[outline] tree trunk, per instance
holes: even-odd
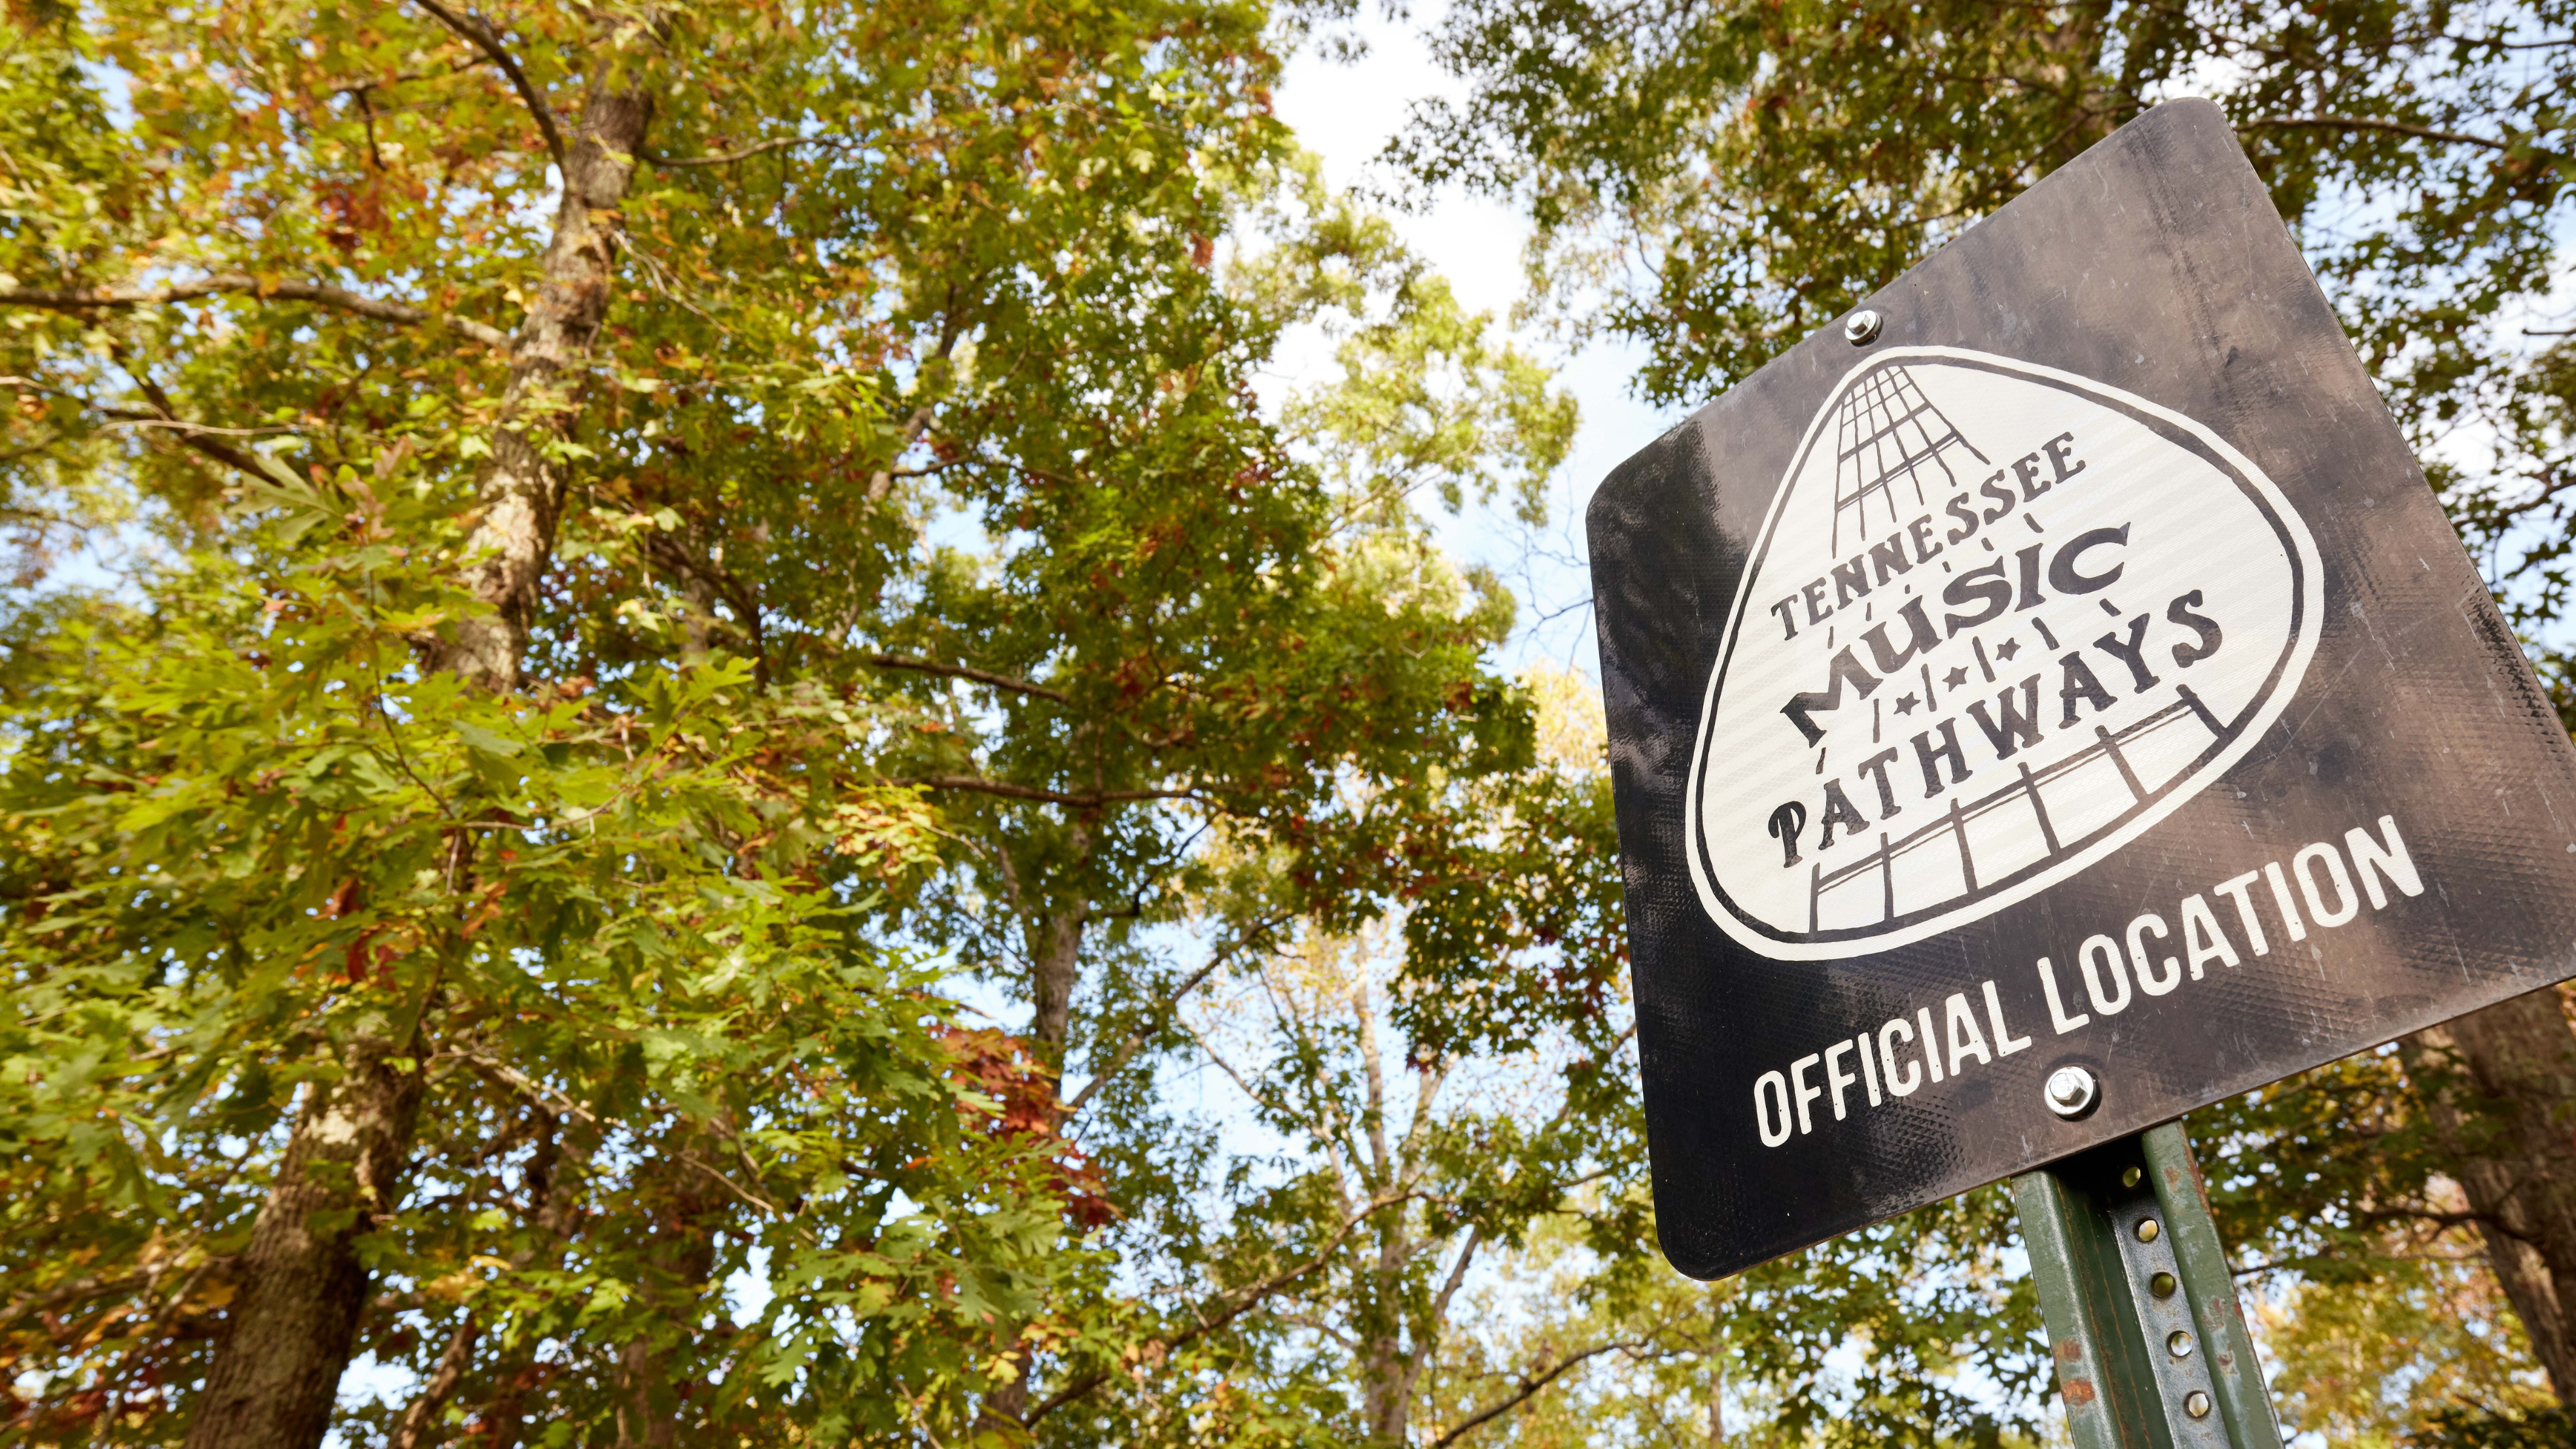
[[[2557,1290],[2547,1263],[2529,1242],[2514,1236],[2490,1222],[2481,1224],[2488,1262],[2520,1321],[2557,1395],[2564,1403],[2576,1389],[2576,1346],[2570,1343]]]
[[[1078,902],[1051,916],[1042,916],[1030,927],[1033,1015],[1030,1033],[1047,1067],[1058,1071],[1062,1067],[1073,992],[1077,979],[1086,908]],[[986,1397],[975,1424],[977,1434],[999,1436],[1003,1442],[1019,1442],[1030,1403],[1029,1383],[1035,1350],[1023,1344],[1010,1380],[994,1388]],[[1045,1088],[1055,1094],[1054,1081]],[[1087,838],[1077,831],[1078,844]]]
[[[577,1215],[578,1192],[565,1178],[576,1169],[565,1166],[562,1139],[565,1124],[550,1116],[524,1171],[523,1188],[538,1235],[538,1246],[512,1260],[513,1272],[524,1272],[534,1263],[546,1271],[560,1269]],[[531,1345],[522,1344],[487,1376],[493,1387],[489,1397],[471,1417],[469,1436],[481,1442],[481,1449],[519,1449],[533,1403],[540,1395],[544,1380]]]
[[[1722,1410],[1725,1379],[1725,1364],[1721,1353],[1712,1353],[1709,1359],[1711,1370],[1707,1399],[1707,1428],[1706,1439],[1709,1449],[1723,1449],[1726,1439]]]
[[[1020,887],[1006,842],[998,842],[997,858],[1010,902],[1024,917],[1023,931],[1029,954],[1033,1014],[1029,1035],[1051,1076],[1041,1084],[1052,1106],[1061,1106],[1060,1081],[1089,905],[1077,896],[1051,914],[1021,904]],[[1026,1442],[1034,1345],[1020,1343],[1010,1379],[988,1391],[979,1409],[973,1432],[1007,1443]],[[1076,822],[1069,832],[1070,855],[1076,863],[1087,857],[1090,835],[1086,825]],[[917,413],[907,432],[916,434],[927,415]]]
[[[395,1071],[382,1045],[361,1043],[348,1078],[309,1097],[253,1230],[241,1295],[228,1313],[186,1449],[319,1449],[371,1287],[356,1245],[377,1212],[389,1211],[413,1142],[421,1088],[418,1070]],[[534,301],[514,344],[501,424],[481,489],[480,516],[466,545],[463,583],[495,613],[457,622],[432,662],[494,692],[515,687],[560,509],[563,479],[545,457],[545,443],[568,427],[565,385],[583,363],[608,309],[620,228],[618,215],[653,108],[633,65],[613,56],[593,72],[579,125],[564,156],[563,195]]]
[[[1043,918],[1032,933],[1036,949],[1032,955],[1032,986],[1033,1006],[1032,1035],[1041,1044],[1051,1067],[1060,1067],[1068,1030],[1072,996],[1076,984],[1085,911],[1077,904],[1056,915]]]
[[[563,192],[539,288],[513,344],[511,373],[504,396],[504,423],[496,431],[481,491],[481,514],[465,546],[465,583],[494,613],[455,622],[435,662],[493,691],[514,688],[533,622],[540,584],[551,555],[563,497],[563,473],[545,457],[548,442],[568,431],[573,409],[564,394],[587,357],[610,304],[622,224],[619,211],[651,120],[652,99],[614,59],[592,78],[581,122],[564,156]]]
[[[718,1252],[712,1220],[725,1201],[721,1188],[700,1165],[720,1143],[714,1133],[677,1123],[638,1181],[636,1194],[649,1206],[655,1224],[642,1261],[637,1298],[670,1325],[703,1322],[714,1305],[706,1298]],[[687,1402],[699,1392],[698,1383],[661,1357],[660,1348],[650,1333],[625,1345],[618,1356],[618,1405],[615,1416],[615,1449],[664,1449],[690,1435],[702,1407]]]
[[[470,1311],[456,1325],[430,1375],[408,1407],[387,1442],[387,1449],[422,1449],[437,1442],[437,1421],[469,1365],[480,1327]]]
[[[361,1042],[340,1082],[309,1088],[275,1181],[258,1215],[244,1260],[241,1291],[231,1308],[185,1443],[188,1449],[312,1449],[323,1441],[369,1293],[369,1278],[356,1250],[359,1241],[398,1201],[421,1098],[422,1078],[416,1065],[395,1066],[390,1043]]]
[[[1415,1355],[1408,1353],[1403,1345],[1392,1333],[1369,1340],[1363,1351],[1361,1369],[1363,1381],[1363,1408],[1369,1445],[1383,1449],[1401,1449],[1408,1441],[1412,1389],[1419,1363]]]
[[[1377,1250],[1374,1263],[1360,1271],[1371,1281],[1369,1322],[1362,1357],[1364,1407],[1370,1444],[1400,1449],[1408,1442],[1412,1394],[1420,1371],[1438,1338],[1438,1320],[1419,1328],[1408,1347],[1405,1332],[1411,1315],[1405,1274],[1422,1246],[1413,1241],[1408,1214],[1400,1210],[1377,1217],[1373,1225]],[[1392,1148],[1386,1129],[1392,1106],[1388,1099],[1370,991],[1364,983],[1353,990],[1348,1000],[1356,1026],[1367,1110],[1353,1150],[1367,1152],[1362,1189],[1373,1197],[1414,1178],[1416,1166],[1409,1133],[1402,1152]],[[1424,1075],[1414,1103],[1415,1131],[1428,1115],[1438,1080],[1436,1071]]]
[[[2410,1072],[2420,1072],[2432,1117],[2453,1159],[2453,1170],[2483,1226],[2495,1271],[2562,1403],[2576,1400],[2576,1347],[2563,1306],[2576,1301],[2576,1041],[2556,987],[2517,997],[2417,1034],[2407,1042]]]

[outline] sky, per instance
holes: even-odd
[[[1545,660],[1597,677],[1581,537],[1582,511],[1593,489],[1610,470],[1680,419],[1684,411],[1659,412],[1633,398],[1628,386],[1644,356],[1641,348],[1601,342],[1571,353],[1532,327],[1519,333],[1525,349],[1561,364],[1557,384],[1577,397],[1582,423],[1571,453],[1555,482],[1555,508],[1543,551],[1557,557],[1534,557],[1527,538],[1506,519],[1477,513],[1446,529],[1444,543],[1462,558],[1495,566],[1523,603],[1523,632],[1507,655],[1514,667]],[[1403,127],[1415,100],[1463,97],[1463,88],[1435,66],[1419,36],[1438,21],[1439,6],[1417,8],[1408,21],[1391,22],[1372,10],[1359,23],[1370,53],[1358,63],[1334,63],[1309,50],[1292,60],[1274,96],[1275,112],[1321,160],[1328,181],[1345,188],[1396,180],[1377,159]],[[1524,291],[1522,252],[1530,227],[1508,205],[1451,189],[1421,212],[1388,214],[1407,244],[1449,281],[1463,306],[1506,318]],[[1322,379],[1295,376],[1299,365],[1321,367],[1319,354],[1305,363],[1287,358],[1290,385]]]
[[[1575,394],[1581,410],[1581,430],[1556,482],[1550,541],[1565,560],[1528,560],[1527,541],[1503,519],[1473,516],[1448,529],[1444,541],[1456,554],[1497,566],[1523,602],[1523,629],[1506,659],[1515,668],[1544,660],[1598,678],[1580,521],[1593,490],[1612,468],[1702,404],[1658,410],[1633,397],[1629,384],[1644,359],[1642,347],[1602,342],[1569,352],[1533,328],[1520,333],[1524,346],[1559,363],[1558,384]],[[1328,181],[1345,187],[1395,179],[1376,163],[1416,100],[1462,96],[1464,90],[1433,63],[1419,35],[1437,22],[1439,8],[1427,5],[1402,24],[1372,13],[1361,22],[1370,52],[1360,63],[1336,64],[1310,51],[1292,60],[1274,97],[1275,111],[1321,159]],[[1449,280],[1464,305],[1506,317],[1523,294],[1522,252],[1530,227],[1506,204],[1450,192],[1422,212],[1390,215],[1406,242]],[[1290,386],[1322,381],[1323,354],[1301,358],[1292,350],[1284,359]],[[1995,1384],[1970,1384],[1971,1391],[2000,1396]]]

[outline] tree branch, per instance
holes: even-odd
[[[423,1444],[434,1441],[431,1424],[464,1376],[479,1329],[473,1313],[466,1313],[452,1333],[427,1381],[404,1413],[388,1443],[388,1449],[419,1449]]]
[[[1411,1193],[1376,1199],[1348,1218],[1308,1260],[1239,1291],[1242,1299],[1212,1319],[1203,1316],[1197,1324],[1163,1343],[1168,1351],[1220,1330],[1272,1293],[1328,1262],[1336,1249],[1364,1221],[1378,1211],[1411,1198]],[[1022,1426],[1032,1426],[1056,1409],[1095,1390],[1110,1379],[1110,1372],[1095,1371],[1060,1389],[1021,1418]]]
[[[449,314],[436,313],[319,284],[295,281],[265,281],[242,273],[220,273],[201,279],[155,287],[74,289],[0,288],[0,304],[76,313],[99,309],[162,305],[218,294],[241,294],[260,299],[304,302],[400,325],[440,324],[476,341],[505,352],[511,347],[508,335],[485,324]]]
[[[264,485],[274,486],[276,479],[244,453],[214,440],[207,432],[221,433],[232,430],[206,430],[178,418],[166,394],[144,374],[131,367],[124,368],[157,411],[151,412],[113,406],[20,376],[0,376],[0,386],[39,392],[68,399],[80,406],[117,421],[152,425],[152,431],[173,431],[185,447],[225,464]]]
[[[896,476],[895,462],[924,436],[934,415],[932,403],[925,399],[912,413],[901,428],[899,439],[889,454],[887,467],[872,475],[866,496],[872,504],[885,498]],[[955,310],[956,287],[953,283],[947,289],[940,312],[942,320],[940,343],[924,361],[925,365],[945,361],[952,353],[960,333]]]
[[[1444,1449],[1468,1432],[1526,1402],[1570,1369],[1600,1354],[1643,1347],[1644,1340],[1624,1340],[1605,1343],[1566,1358],[1536,1377],[1523,1379],[1517,1392],[1471,1415],[1431,1442],[1427,1449]]]
[[[979,777],[943,776],[895,778],[881,782],[887,785],[976,793],[1084,808],[1106,804],[1169,799],[1204,799],[1200,791],[1189,789],[1167,790],[1118,790],[1076,794]]]
[[[1056,1109],[1059,1122],[1072,1118],[1104,1083],[1124,1068],[1145,1043],[1151,1033],[1141,1025],[1131,1032],[1103,1068],[1093,1073],[1082,1089]],[[1158,1023],[1178,1008],[1181,1001],[1247,945],[1255,932],[1249,929],[1223,950],[1213,952],[1207,963],[1163,997],[1153,1019]],[[1264,935],[1284,917],[1270,917],[1257,923],[1257,931]]]
[[[74,1280],[44,1291],[20,1296],[0,1310],[0,1324],[13,1323],[27,1315],[90,1299],[128,1293],[148,1286],[149,1280],[146,1274],[137,1273],[113,1278],[88,1277]]]
[[[734,163],[770,151],[806,145],[845,147],[850,143],[827,137],[793,137],[775,139],[754,144],[735,151],[696,157],[678,158],[658,156],[647,152],[639,155],[639,159],[660,168],[710,167]]]
[[[704,1173],[743,1201],[775,1218],[788,1222],[793,1230],[810,1244],[815,1243],[812,1235],[794,1224],[794,1215],[763,1199],[737,1183],[724,1173],[691,1153],[683,1151],[680,1155],[682,1161]]]
[[[572,1100],[536,1082],[507,1064],[471,1051],[458,1050],[451,1053],[485,1074],[524,1094],[550,1116],[571,1116],[596,1127],[598,1121],[591,1112]]]
[[[1017,678],[963,666],[949,665],[888,653],[862,656],[861,662],[882,668],[908,670],[973,681],[1009,691],[1065,703],[1069,698],[1062,692]]]
[[[1431,1317],[1433,1322],[1445,1322],[1448,1307],[1462,1284],[1474,1258],[1482,1245],[1483,1229],[1480,1225],[1471,1230],[1450,1271],[1435,1297]]]
[[[565,175],[565,147],[549,107],[537,93],[523,70],[485,27],[453,12],[436,0],[417,0],[421,7],[492,60],[505,74],[535,119],[559,174]]]
[[[2384,132],[2454,144],[2472,145],[2499,151],[2515,149],[2511,143],[2474,135],[2373,118],[2325,115],[2306,117],[2265,117],[2242,123],[2237,129],[2334,129]]]

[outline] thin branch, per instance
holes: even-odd
[[[570,182],[565,166],[565,148],[550,109],[519,65],[486,27],[457,14],[435,0],[417,0],[421,7],[481,51],[503,71],[535,119],[557,170]]]
[[[1483,1241],[1483,1227],[1479,1225],[1471,1230],[1450,1271],[1435,1297],[1430,1318],[1435,1323],[1445,1322],[1449,1305],[1462,1285],[1471,1264]]]
[[[688,158],[663,157],[646,152],[639,154],[639,159],[657,167],[669,168],[711,167],[730,164],[770,151],[808,145],[816,145],[845,148],[852,143],[837,138],[823,137],[793,137],[775,139],[754,144],[735,151]]]
[[[591,1112],[569,1099],[536,1082],[505,1063],[468,1051],[456,1051],[455,1055],[492,1077],[530,1097],[543,1110],[552,1115],[568,1115],[595,1126],[598,1121]]]
[[[1193,1026],[1184,1018],[1179,1024],[1183,1032],[1189,1035],[1207,1057],[1250,1101],[1265,1109],[1278,1109],[1280,1105],[1276,1098],[1260,1090]],[[1332,1158],[1338,1180],[1345,1180],[1352,1175],[1343,1168],[1330,1141],[1326,1140],[1322,1149]]]
[[[69,436],[66,432],[56,431],[34,443],[0,452],[0,464],[12,463],[21,458],[38,454],[65,440]],[[38,512],[12,506],[0,508],[0,516],[23,519],[31,521],[69,525],[69,520]]]
[[[400,325],[441,324],[471,339],[506,352],[511,345],[508,335],[483,323],[450,314],[437,313],[320,284],[288,280],[266,281],[243,273],[219,273],[201,279],[155,287],[72,289],[16,288],[0,289],[0,304],[76,313],[102,309],[162,305],[220,294],[248,295],[257,299],[304,302]]]
[[[373,688],[368,697],[368,703],[385,727],[397,768],[434,802],[443,821],[454,823],[457,813],[445,796],[414,768],[403,741],[401,728],[386,705],[383,678],[371,651],[368,658],[368,668]]]
[[[471,1360],[471,1351],[478,1332],[477,1322],[469,1310],[452,1333],[428,1380],[408,1407],[389,1440],[387,1449],[415,1449],[434,1440],[431,1422],[455,1390]]]
[[[1093,1073],[1082,1089],[1057,1109],[1059,1122],[1072,1118],[1104,1083],[1116,1075],[1140,1051],[1151,1035],[1146,1025],[1137,1027],[1128,1036],[1102,1069]],[[1211,977],[1223,964],[1250,944],[1253,931],[1239,933],[1236,942],[1212,954],[1207,964],[1162,997],[1151,1023],[1159,1025],[1189,994]],[[1264,935],[1285,917],[1269,917],[1257,923],[1258,932]]]
[[[284,436],[303,436],[305,430],[290,426],[275,426],[252,428],[233,428],[194,423],[176,419],[112,417],[105,427],[177,431],[199,436],[249,438]]]
[[[1076,794],[978,777],[954,776],[893,778],[883,784],[983,794],[1090,809],[1104,804],[1173,799],[1205,800],[1204,793],[1193,789],[1118,790]]]
[[[889,454],[887,467],[873,474],[867,489],[867,497],[872,504],[883,499],[893,485],[895,463],[924,436],[934,416],[932,403],[926,400],[917,406],[901,428],[899,439]],[[957,287],[952,283],[947,289],[941,309],[942,325],[939,345],[923,362],[925,366],[943,361],[951,355],[960,334],[955,307]]]
[[[1349,1217],[1308,1260],[1238,1291],[1241,1300],[1213,1318],[1202,1316],[1197,1324],[1163,1343],[1167,1352],[1218,1331],[1276,1291],[1328,1262],[1344,1240],[1364,1221],[1382,1209],[1408,1200],[1412,1194],[1400,1194],[1374,1200]],[[1112,1377],[1110,1371],[1095,1371],[1060,1389],[1021,1418],[1022,1426],[1032,1426],[1060,1407],[1097,1389]]]
[[[1511,1410],[1534,1396],[1567,1371],[1592,1358],[1607,1352],[1631,1350],[1646,1346],[1645,1340],[1624,1340],[1602,1344],[1566,1358],[1536,1377],[1523,1379],[1517,1392],[1471,1415],[1431,1442],[1427,1449],[1444,1449],[1468,1432]]]
[[[2401,1207],[2385,1209],[2350,1209],[2355,1226],[2430,1223],[2445,1229],[2467,1226],[2478,1226],[2495,1230],[2508,1237],[2539,1246],[2531,1235],[2515,1231],[2498,1215],[2472,1211],[2448,1212],[2426,1207]]]
[[[626,254],[640,267],[648,284],[673,303],[697,317],[722,336],[731,339],[737,334],[690,297],[671,270],[646,246],[630,239],[626,245]]]
[[[704,1173],[748,1204],[782,1220],[792,1220],[792,1215],[736,1183],[723,1172],[689,1152],[684,1152],[680,1154],[682,1161]]]
[[[898,459],[922,438],[934,416],[933,407],[927,401],[914,409],[900,431],[900,440],[889,456]],[[889,461],[889,466],[873,474],[866,493],[871,503],[883,499],[896,477],[903,476]],[[940,348],[930,360],[945,359],[953,345],[953,337],[944,338]]]
[[[2326,115],[2307,117],[2267,117],[2241,123],[2237,129],[2335,129],[2385,132],[2454,144],[2473,145],[2499,151],[2511,151],[2515,147],[2511,143],[2474,135],[2397,122],[2370,118]]]
[[[157,411],[149,412],[109,405],[23,376],[0,375],[0,387],[43,393],[62,398],[114,420],[129,423],[149,423],[163,425],[150,431],[174,431],[182,445],[224,464],[263,484],[274,487],[276,479],[247,455],[205,436],[177,417],[167,394],[142,373],[124,363],[121,356],[119,362]]]
[[[944,664],[888,653],[861,656],[861,662],[882,668],[914,671],[969,680],[1009,691],[1064,703],[1070,702],[1065,694],[1057,690],[1012,677],[964,666]]]
[[[113,1278],[80,1278],[41,1292],[23,1295],[0,1310],[0,1324],[13,1323],[31,1313],[58,1308],[70,1303],[130,1292],[149,1285],[148,1275],[137,1273]]]

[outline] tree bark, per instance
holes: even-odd
[[[1062,1069],[1087,908],[1077,901],[1056,914],[1039,916],[1028,928],[1033,1016],[1030,1033],[1047,1067]],[[975,1423],[978,1435],[998,1435],[1007,1443],[1025,1436],[1034,1350],[1023,1344],[1010,1380],[989,1391]],[[1055,1096],[1058,1078],[1045,1084],[1044,1090]],[[1087,837],[1077,830],[1076,843],[1087,843]]]
[[[1709,1358],[1711,1373],[1707,1398],[1707,1426],[1706,1441],[1710,1449],[1722,1449],[1726,1442],[1723,1415],[1723,1399],[1725,1379],[1725,1364],[1721,1352],[1712,1352]]]
[[[1436,1345],[1441,1326],[1435,1313],[1427,1324],[1410,1323],[1406,1273],[1424,1245],[1414,1241],[1408,1215],[1401,1210],[1379,1216],[1373,1225],[1377,1248],[1374,1264],[1360,1271],[1370,1283],[1361,1362],[1364,1413],[1370,1445],[1399,1449],[1408,1442],[1412,1395],[1421,1369]],[[1366,1112],[1355,1151],[1366,1150],[1363,1190],[1373,1198],[1414,1177],[1416,1166],[1410,1135],[1400,1153],[1392,1148],[1386,1130],[1391,1109],[1380,1055],[1372,996],[1364,984],[1352,992],[1348,1000],[1357,1026]],[[1414,1105],[1415,1132],[1427,1117],[1440,1079],[1436,1069],[1423,1075]]]
[[[2576,1347],[2563,1306],[2576,1301],[2576,1041],[2556,987],[2517,997],[2417,1034],[2407,1042],[2410,1073],[2417,1075],[2460,1182],[2486,1236],[2490,1262],[2561,1402],[2576,1401]]]
[[[1052,1066],[1060,1066],[1069,1024],[1072,997],[1076,983],[1085,911],[1077,904],[1057,914],[1040,919],[1033,931],[1032,976],[1033,1015],[1031,1033],[1047,1053]]]
[[[2527,1337],[2562,1403],[2576,1390],[2576,1352],[2571,1352],[2563,1311],[2549,1266],[2532,1244],[2489,1223],[2480,1224],[2489,1263],[2518,1318],[2524,1323]]]
[[[390,1043],[360,1042],[341,1081],[309,1089],[272,1188],[258,1214],[244,1259],[241,1291],[230,1312],[186,1439],[187,1449],[314,1449],[330,1427],[337,1392],[369,1295],[369,1276],[357,1252],[359,1240],[398,1202],[423,1088],[417,1065],[396,1065]]]
[[[592,347],[610,304],[622,228],[619,214],[652,118],[652,97],[612,59],[592,80],[578,130],[564,157],[563,192],[536,296],[514,341],[502,416],[480,491],[480,515],[466,543],[465,584],[493,613],[454,622],[434,662],[492,691],[515,687],[563,503],[564,472],[547,458],[548,446],[568,432],[573,410],[565,394]]]
[[[720,1140],[711,1132],[679,1125],[639,1176],[637,1197],[650,1204],[655,1224],[642,1261],[637,1297],[671,1324],[704,1320],[709,1308],[707,1293],[717,1256],[712,1218],[725,1200],[723,1190],[699,1164],[716,1149]],[[688,1402],[698,1391],[698,1383],[661,1358],[659,1345],[649,1336],[628,1342],[618,1354],[617,1386],[620,1400],[615,1412],[615,1449],[665,1449],[693,1433],[698,1409]]]
[[[387,1449],[422,1449],[436,1442],[436,1421],[469,1366],[479,1327],[470,1311],[462,1318],[452,1333],[429,1377],[402,1416],[387,1443]]]
[[[1399,1449],[1408,1442],[1411,1393],[1419,1363],[1391,1331],[1370,1338],[1362,1353],[1363,1408],[1368,1444],[1386,1449]],[[1389,1288],[1380,1272],[1380,1292]]]
[[[318,1449],[325,1435],[371,1285],[356,1247],[376,1214],[390,1210],[412,1147],[421,1091],[418,1069],[396,1071],[381,1044],[360,1043],[349,1077],[309,1097],[253,1230],[242,1293],[228,1315],[186,1449]],[[480,489],[479,516],[466,545],[463,581],[494,613],[458,622],[430,661],[489,691],[515,688],[560,510],[563,480],[546,447],[569,428],[566,387],[586,357],[608,310],[621,226],[618,216],[653,110],[639,71],[612,55],[591,76],[576,137],[564,156],[563,193],[534,301],[515,341],[501,424]]]
[[[523,1190],[530,1207],[529,1218],[537,1229],[539,1246],[512,1259],[513,1271],[524,1271],[534,1264],[548,1271],[560,1269],[578,1212],[578,1192],[566,1176],[578,1170],[564,1163],[564,1123],[550,1114],[524,1170]],[[532,1405],[543,1389],[543,1376],[531,1346],[522,1344],[487,1376],[493,1387],[488,1398],[471,1417],[470,1437],[479,1440],[483,1449],[519,1449]]]

